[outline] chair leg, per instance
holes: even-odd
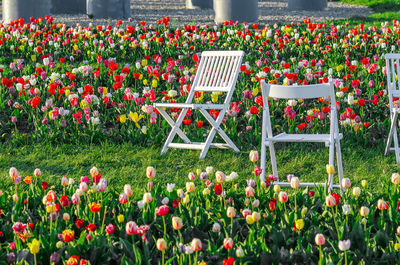
[[[265,181],[265,177],[266,159],[266,144],[262,138],[261,145],[261,153],[260,166],[261,172],[260,179],[261,177],[261,182],[263,182]]]
[[[330,142],[329,145],[329,165],[335,166],[334,165],[334,146],[335,146],[334,142]],[[333,174],[328,174],[328,191],[330,192],[332,190],[333,180]]]
[[[216,133],[216,129],[214,128],[212,128],[207,138],[203,149],[202,150],[199,158],[202,159],[204,159],[208,151],[214,137]]]
[[[392,141],[392,139],[396,125],[395,121],[397,117],[397,112],[391,114],[391,123],[390,130],[388,136],[387,142],[385,150],[385,155],[387,155],[389,153]]]
[[[397,129],[397,125],[395,125],[394,130],[393,136],[394,146],[395,154],[396,158],[396,162],[399,163],[400,163],[400,153],[398,141]],[[397,122],[397,119],[394,121]]]
[[[170,143],[171,143],[175,136],[177,132],[176,127],[174,126],[171,131],[162,149],[161,154],[161,155],[165,154],[168,150],[169,147],[168,147]]]
[[[277,164],[276,160],[274,144],[273,142],[269,142],[269,146],[271,161],[273,174],[275,178],[279,181],[279,178],[277,168]]]
[[[343,174],[342,158],[341,153],[340,140],[338,139],[336,139],[336,154],[338,173],[339,178],[339,182],[341,193],[343,192],[342,184]]]

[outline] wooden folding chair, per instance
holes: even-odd
[[[400,54],[385,54],[386,63],[387,83],[388,87],[389,105],[390,109],[391,125],[385,151],[386,156],[390,150],[395,152],[396,162],[399,163],[400,161],[400,152],[398,140],[397,130],[398,122],[397,118],[400,110],[398,101],[393,102],[393,97],[400,98],[400,81],[399,77],[400,71]],[[391,147],[392,141],[393,140],[394,147]]]
[[[340,187],[343,176],[342,162],[340,144],[340,140],[343,136],[339,133],[336,109],[335,95],[333,83],[312,85],[292,86],[272,85],[268,84],[262,79],[261,84],[264,109],[263,109],[262,132],[261,155],[261,181],[265,181],[266,146],[269,146],[273,175],[279,180],[273,183],[283,186],[290,186],[289,182],[280,182],[277,169],[274,144],[277,142],[323,142],[329,149],[329,165],[334,165],[334,153],[336,148],[337,167],[339,178],[339,184],[333,186],[333,174],[328,174],[328,186],[330,191],[334,187]],[[329,97],[331,102],[330,106],[331,110],[330,115],[330,134],[289,134],[283,133],[273,136],[268,103],[268,97],[283,99],[305,99],[325,97]],[[327,183],[300,183],[300,186],[325,186]]]
[[[154,106],[166,120],[171,125],[172,129],[161,151],[161,155],[166,153],[169,148],[196,149],[201,150],[200,159],[205,157],[210,147],[226,149],[230,148],[239,153],[239,150],[220,127],[222,121],[229,106],[235,87],[244,53],[243,51],[206,51],[201,54],[200,63],[191,89],[185,103],[155,103]],[[211,124],[212,128],[205,142],[204,143],[192,142],[184,133],[180,128],[188,109],[199,110],[209,123]],[[200,91],[209,92],[226,92],[227,94],[223,104],[192,104],[195,93]],[[170,117],[164,108],[180,108],[181,110],[176,122]],[[226,143],[212,143],[217,132]],[[212,109],[215,110],[220,110],[219,116],[215,119],[207,111]],[[177,134],[185,143],[173,143],[172,141]]]

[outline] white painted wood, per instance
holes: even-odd
[[[270,94],[269,92],[270,97],[275,98],[298,99],[317,98],[330,96],[330,84],[319,84],[317,85],[306,85],[296,86],[270,85]]]
[[[316,187],[320,186],[324,187],[328,184],[326,183],[320,183],[304,182],[300,182],[300,187]],[[273,182],[273,185],[278,185],[282,187],[289,187],[292,185],[288,182]],[[331,185],[331,188],[340,188],[342,187],[338,184],[335,184]]]
[[[239,153],[239,150],[233,142],[220,127],[223,119],[228,108],[233,94],[240,69],[241,62],[244,55],[244,51],[208,51],[202,53],[199,66],[191,89],[185,103],[154,103],[153,105],[167,121],[172,128],[170,133],[162,149],[161,154],[167,153],[168,148],[194,149],[201,150],[200,159],[205,157],[210,147],[214,148],[231,149]],[[204,143],[194,143],[188,138],[180,128],[186,114],[189,109],[199,110],[210,124],[212,127],[206,140]],[[223,104],[193,104],[194,94],[196,91],[215,92],[226,92],[227,94]],[[163,108],[180,108],[181,112],[175,122]],[[206,111],[210,109],[220,109],[219,116],[215,119]],[[217,132],[226,143],[212,143]],[[186,143],[172,143],[173,139],[177,134]]]
[[[336,104],[333,83],[302,86],[284,86],[267,84],[264,79],[260,81],[262,93],[264,109],[263,110],[262,135],[261,152],[261,181],[265,181],[266,148],[269,147],[273,173],[274,177],[279,180],[273,183],[284,186],[290,186],[290,183],[284,182],[280,182],[277,169],[276,162],[274,143],[279,142],[324,142],[329,148],[329,164],[334,165],[336,147],[336,152],[337,168],[339,180],[339,184],[333,185],[333,174],[328,174],[328,178],[327,183],[301,183],[302,186],[328,185],[329,190],[336,187],[340,187],[340,184],[343,177],[342,158],[341,156],[340,141],[344,136],[338,131],[338,123],[336,111]],[[330,117],[330,134],[289,134],[283,133],[273,136],[267,97],[288,99],[297,98],[303,99],[310,98],[329,97],[331,102],[330,106],[331,110]]]
[[[222,109],[226,106],[223,104],[196,104],[178,103],[154,103],[154,107],[158,108],[182,108],[201,109]]]
[[[171,143],[170,142],[169,147],[180,149],[193,149],[202,150],[204,147],[205,143],[194,142],[190,144],[180,143]],[[223,143],[211,143],[210,146],[212,148],[224,149],[228,149],[232,148],[227,144]]]
[[[386,70],[388,90],[389,102],[390,111],[391,125],[389,133],[385,150],[385,155],[387,155],[389,151],[395,151],[396,162],[400,164],[400,150],[398,140],[397,127],[399,107],[394,107],[393,102],[393,97],[400,97],[400,54],[385,54],[386,64]],[[391,146],[393,140],[393,149]],[[395,79],[397,75],[397,80]]]

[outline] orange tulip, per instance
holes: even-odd
[[[24,178],[24,182],[27,184],[30,184],[32,181],[32,176],[27,176]]]
[[[89,204],[89,208],[91,212],[96,213],[100,211],[101,207],[101,205],[99,203],[93,202]]]

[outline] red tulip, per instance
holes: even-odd
[[[164,216],[168,214],[169,212],[169,207],[165,205],[162,206],[156,209],[156,214],[159,216]]]

